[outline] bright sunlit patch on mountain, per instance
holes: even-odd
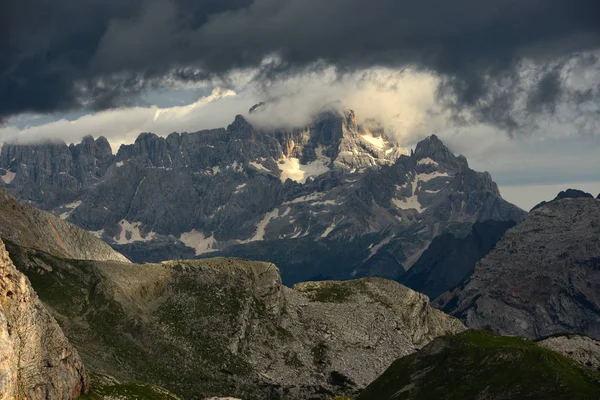
[[[127,244],[140,241],[150,241],[154,239],[155,233],[151,232],[142,237],[142,235],[140,230],[141,222],[134,222],[132,223],[126,220],[120,220],[119,223],[121,230],[118,236],[115,240],[117,244]]]
[[[317,159],[307,164],[301,164],[299,159],[294,157],[286,157],[278,162],[278,166],[281,171],[280,179],[283,183],[288,179],[301,183],[305,183],[307,178],[321,175],[329,171],[329,167],[330,159],[323,154],[323,149],[319,146],[316,150],[317,155]]]
[[[383,137],[379,136],[380,137],[374,137],[372,134],[368,133],[370,134],[365,134],[361,135],[361,138],[368,143],[376,148],[381,150],[385,148],[386,144]]]
[[[217,250],[215,247],[217,243],[213,235],[206,237],[203,233],[193,229],[192,231],[181,234],[180,239],[178,239],[186,245],[186,246],[194,249],[196,255],[200,255],[206,253],[213,252]]]

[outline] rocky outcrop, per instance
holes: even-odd
[[[30,206],[20,204],[17,200],[4,189],[0,187],[0,237],[25,247],[35,248],[60,257],[78,259],[128,261],[125,257],[114,250],[104,242],[92,234],[65,221],[53,215]]]
[[[562,354],[590,368],[600,371],[600,341],[591,338],[586,336],[573,334],[569,335],[559,335],[540,340],[536,344]]]
[[[559,200],[569,198],[593,198],[592,195],[583,191],[575,189],[567,189],[566,191],[562,191],[552,200],[550,202]],[[543,201],[542,202],[533,207],[532,210],[534,210],[545,205],[549,203],[549,202]]]
[[[469,399],[503,400],[512,399],[597,399],[600,395],[600,373],[577,363],[560,354],[537,345],[532,341],[517,337],[501,337],[488,332],[470,330],[459,334],[438,338],[418,352],[395,361],[387,370],[358,396],[356,400],[389,400],[434,399],[460,400]]]
[[[155,383],[184,398],[231,396],[244,399],[328,399],[336,395],[355,395],[387,367],[395,358],[412,353],[440,335],[462,331],[464,327],[458,320],[430,307],[427,297],[392,281],[376,278],[367,278],[353,281],[305,283],[289,288],[282,286],[278,268],[270,263],[223,258],[138,265],[125,263],[72,261],[55,258],[45,253],[13,246],[16,263],[28,275],[44,301],[53,310],[70,340],[79,350],[88,368],[92,371],[113,376],[120,381],[139,381]]]
[[[446,233],[436,237],[416,263],[404,274],[399,278],[399,282],[414,290],[425,294],[433,299],[445,292],[452,289],[470,277],[474,270],[476,263],[482,259],[496,244],[507,230],[515,226],[515,221],[499,221],[489,220],[482,222],[477,222],[473,225],[471,233],[464,238],[456,237],[451,233]]]
[[[581,333],[594,338],[600,338],[600,247],[597,242],[600,235],[600,201],[592,198],[568,198],[551,202],[530,212],[521,223],[509,230],[495,247],[476,267],[471,279],[453,292],[444,294],[437,299],[435,304],[442,309],[462,319],[468,327],[489,329],[499,333],[538,338],[566,332]]]
[[[76,398],[89,390],[89,379],[76,350],[71,346],[57,323],[40,301],[31,287],[27,278],[15,268],[2,242],[0,240],[0,399],[5,400],[23,399],[34,400],[66,400]]]

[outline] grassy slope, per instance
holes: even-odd
[[[483,331],[468,331],[463,333],[438,339],[418,353],[397,360],[375,381],[363,391],[357,400],[445,399],[449,400],[480,399],[600,399],[600,373],[584,367],[558,353],[539,347],[529,340],[513,337],[504,337]]]
[[[237,290],[245,278],[241,272],[219,285],[196,285],[194,279],[173,280],[153,291],[170,292],[170,296],[164,296],[154,309],[143,314],[143,319],[131,313],[112,297],[111,290],[94,262],[60,259],[35,250],[25,250],[8,241],[6,245],[17,266],[27,275],[41,300],[53,308],[54,314],[71,342],[78,350],[88,370],[117,377],[128,385],[135,381],[152,382],[182,395],[200,394],[201,397],[236,392],[251,400],[260,398],[260,391],[255,387],[250,369],[243,359],[230,353],[222,338],[238,325],[226,323],[236,318],[242,307],[249,307],[252,315],[260,313],[260,305]],[[229,379],[232,373],[236,374],[237,380]],[[216,312],[217,303],[223,310]],[[159,295],[153,292],[148,298]],[[220,328],[211,330],[212,325]],[[223,297],[227,300],[222,304]]]
[[[103,375],[93,374],[91,376],[92,389],[87,395],[83,395],[78,398],[80,400],[101,400],[108,399],[131,400],[182,400],[181,398],[160,387],[144,382],[130,382],[122,383],[115,380],[111,377]]]

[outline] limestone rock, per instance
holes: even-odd
[[[453,292],[446,293],[436,300],[435,305],[463,320],[468,327],[488,329],[498,333],[537,338],[564,333],[582,333],[596,339],[600,338],[600,200],[585,198],[568,198],[550,202],[530,212],[521,223],[508,231],[489,254],[478,263],[470,280]]]
[[[36,400],[64,400],[73,399],[89,390],[89,379],[77,352],[70,344],[57,323],[38,298],[24,275],[16,270],[2,242],[0,240],[0,399],[5,400],[19,399]]]
[[[591,338],[586,336],[574,334],[568,335],[560,335],[554,336],[538,341],[537,344],[539,345],[560,353],[586,366],[600,371],[600,341]]]
[[[446,291],[452,289],[470,277],[474,270],[476,263],[484,257],[496,244],[507,230],[515,225],[515,221],[499,221],[490,220],[482,222],[477,222],[473,226],[470,234],[463,238],[457,237],[450,233],[443,234],[435,238],[413,267],[399,278],[399,282],[434,299]]]
[[[21,204],[3,188],[0,188],[0,237],[25,247],[31,247],[62,257],[77,259],[128,261],[125,257],[114,250],[104,242],[90,233],[51,214],[30,206]]]

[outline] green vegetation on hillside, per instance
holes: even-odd
[[[437,339],[419,352],[397,360],[376,380],[363,391],[357,400],[374,400],[429,399],[464,400],[480,398],[491,399],[520,399],[525,398],[551,400],[590,399],[600,399],[600,373],[580,365],[574,361],[552,351],[538,346],[533,342],[524,338],[499,336],[488,332],[471,330],[466,332]]]
[[[131,400],[182,400],[181,398],[171,393],[165,389],[149,383],[141,382],[131,382],[121,383],[108,376],[95,374],[91,374],[91,390],[87,395],[83,395],[78,398],[80,400],[103,400],[108,399]]]

